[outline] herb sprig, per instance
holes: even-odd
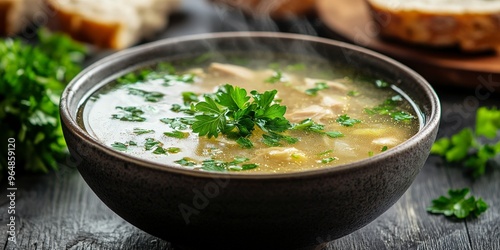
[[[480,198],[476,199],[474,196],[466,197],[469,192],[468,188],[454,190],[450,189],[448,192],[449,197],[442,196],[432,201],[432,205],[427,208],[427,212],[438,214],[444,214],[445,216],[454,217],[459,219],[463,219],[472,216],[477,217],[488,209],[488,204]]]
[[[58,107],[60,96],[65,86],[75,75],[81,71],[83,61],[86,55],[86,50],[84,46],[72,40],[67,36],[59,33],[51,33],[44,29],[40,29],[38,33],[38,42],[34,45],[29,44],[18,38],[0,39],[0,120],[2,121],[0,125],[2,146],[2,152],[7,152],[7,144],[8,138],[16,138],[16,163],[18,171],[25,170],[31,172],[47,172],[51,169],[58,169],[58,162],[62,162],[67,155],[66,145],[62,133]],[[6,169],[7,163],[7,154],[0,154],[0,177]]]
[[[248,137],[257,126],[263,131],[268,133],[272,132],[277,133],[283,132],[291,127],[290,123],[284,116],[287,108],[273,102],[277,92],[276,90],[268,91],[261,93],[255,91],[251,91],[252,101],[250,101],[251,97],[247,95],[247,90],[227,84],[218,89],[215,95],[206,95],[204,101],[198,103],[194,106],[196,111],[201,113],[195,116],[196,121],[192,125],[193,132],[197,133],[201,136],[216,137],[220,134],[231,135],[238,137]]]
[[[470,172],[473,178],[477,178],[485,174],[486,169],[500,153],[500,141],[492,140],[497,137],[500,130],[500,110],[493,108],[482,107],[477,110],[476,117],[476,123],[475,130],[468,127],[463,129],[450,137],[444,137],[436,141],[431,148],[431,153],[437,155],[441,156],[449,163],[456,163],[467,171]]]

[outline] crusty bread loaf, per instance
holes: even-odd
[[[75,39],[101,47],[116,49],[122,49],[130,46],[145,38],[149,37],[165,27],[168,21],[168,14],[178,5],[180,0],[73,0],[47,0],[47,3],[53,15],[50,25],[52,29],[65,32],[71,35]]]
[[[408,42],[437,47],[448,47],[457,46],[464,51],[471,52],[476,52],[488,50],[495,50],[499,51],[500,45],[500,1],[496,0],[366,0],[371,11],[373,19],[378,23],[382,36],[393,38]]]
[[[312,11],[315,5],[315,0],[212,0],[213,2],[237,8],[243,11],[244,13],[256,16],[269,16],[277,19],[284,18],[288,16],[297,16],[304,15]]]
[[[34,16],[38,15],[44,11],[43,6],[43,2],[40,0],[0,0],[0,36],[8,35],[7,36],[13,35],[19,33],[22,29],[31,24],[37,25],[33,23]]]

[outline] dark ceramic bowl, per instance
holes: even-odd
[[[83,178],[104,203],[120,216],[140,229],[178,245],[190,248],[219,249],[223,248],[236,249],[246,248],[255,249],[288,249],[312,246],[344,236],[364,226],[375,219],[395,203],[406,192],[426,160],[437,133],[440,116],[440,108],[438,97],[426,81],[412,70],[393,60],[374,52],[354,46],[321,38],[293,34],[240,32],[198,35],[164,40],[132,48],[107,57],[87,68],[68,85],[62,96],[60,108],[65,138],[71,153]],[[394,83],[410,97],[421,112],[421,126],[418,133],[402,144],[368,159],[345,165],[303,172],[280,174],[233,174],[201,172],[166,166],[142,160],[116,151],[102,144],[77,124],[78,108],[92,92],[111,80],[142,65],[167,59],[201,54],[211,51],[229,51],[263,51],[320,55],[328,60],[356,68],[371,76],[385,79]]]

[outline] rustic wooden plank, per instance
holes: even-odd
[[[0,249],[131,249],[170,249],[169,243],[152,236],[136,228],[119,217],[103,204],[87,185],[76,170],[64,167],[60,172],[42,176],[25,176],[18,182],[18,192],[16,209],[17,215],[17,245],[7,241],[5,234],[0,234],[1,245]],[[0,230],[5,233],[6,222],[3,215]],[[6,211],[6,204],[2,202],[0,211]],[[6,196],[2,192],[2,197]]]
[[[396,204],[376,220],[365,227],[354,233],[338,240],[334,241],[329,244],[329,249],[433,249],[470,249],[469,240],[465,223],[448,223],[447,219],[442,216],[437,216],[431,215],[426,212],[426,208],[432,200],[440,195],[440,190],[447,190],[450,185],[446,176],[446,169],[435,167],[436,158],[430,157],[412,185]]]

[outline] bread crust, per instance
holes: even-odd
[[[8,29],[9,22],[8,19],[8,14],[10,10],[12,7],[12,2],[10,1],[0,1],[0,35],[2,35],[3,36],[8,34],[9,27]]]
[[[92,44],[99,47],[118,49],[124,48],[124,45],[119,43],[117,39],[121,30],[121,24],[117,23],[103,23],[88,19],[70,11],[66,11],[53,5],[49,0],[48,5],[49,9],[52,11],[53,15],[50,21],[49,26],[51,29],[60,31],[70,35],[73,39]]]
[[[272,17],[277,19],[284,18],[290,15],[304,15],[312,11],[315,5],[315,0],[276,0],[272,1],[262,0],[211,0],[214,2],[238,8],[248,14],[259,16],[260,15],[268,15]]]
[[[393,38],[410,43],[436,47],[459,47],[462,51],[469,52],[478,52],[492,50],[500,51],[500,11],[484,12],[480,13],[468,12],[463,13],[429,12],[407,9],[396,10],[375,4],[369,0],[367,2],[373,19],[378,25],[380,29],[380,34],[384,37]]]

